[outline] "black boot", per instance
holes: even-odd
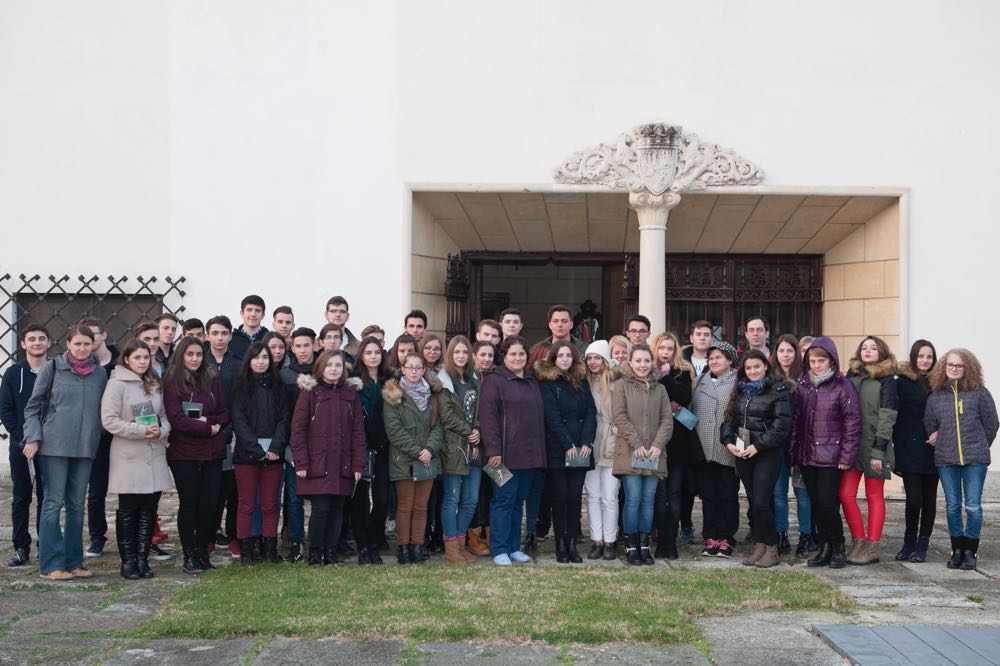
[[[614,542],[604,544],[603,551],[603,555],[602,559],[607,561],[611,561],[617,559],[616,546],[616,542]]]
[[[338,556],[337,548],[335,547],[328,547],[323,550],[323,565],[339,565],[341,561]]]
[[[626,537],[626,549],[627,563],[628,565],[637,566],[642,564],[642,560],[639,551],[639,534],[631,534]]]
[[[429,558],[429,554],[423,545],[411,545],[414,563],[419,564],[425,563]]]
[[[522,547],[522,551],[526,553],[536,551],[537,549],[536,538],[535,534],[530,532],[526,534],[523,546]]]
[[[921,563],[926,561],[927,553],[929,545],[929,537],[920,536],[917,540],[914,552],[910,557],[910,561],[917,563]]]
[[[301,562],[304,558],[303,544],[292,541],[287,559],[287,563],[294,563]]]
[[[397,554],[396,552],[397,563],[401,565],[411,564],[412,562],[410,554],[410,550],[408,546],[402,544],[397,546]]]
[[[966,537],[965,542],[965,547],[963,553],[963,558],[960,567],[961,570],[975,570],[977,566],[977,555],[979,543],[980,540]]]
[[[569,563],[569,558],[566,543],[562,537],[558,537],[555,539],[556,557],[558,563]]]
[[[206,547],[201,547],[197,549],[197,558],[198,564],[202,571],[214,570],[216,567],[211,563],[208,551]]]
[[[256,536],[252,538],[252,559],[254,563],[262,562],[264,559],[264,551],[263,538],[260,536]],[[242,546],[241,548],[241,554],[242,552]]]
[[[141,578],[137,563],[136,547],[137,511],[128,511],[116,510],[116,525],[117,545],[121,561],[120,574],[124,579],[135,580]]]
[[[847,558],[845,544],[842,542],[833,546],[833,552],[830,561],[830,568],[835,569],[845,568],[847,562]]]
[[[795,553],[796,557],[801,559],[806,557],[811,552],[818,550],[818,545],[815,541],[811,533],[800,533]]]
[[[784,555],[791,551],[791,546],[787,536],[787,532],[778,532],[778,540],[777,547],[779,556]]]
[[[592,546],[590,551],[587,556],[587,559],[592,560],[596,560],[601,558],[603,554],[603,544],[596,542],[592,542]]]
[[[239,540],[240,552],[240,564],[243,566],[251,566],[256,563],[253,557],[252,551],[253,549],[253,538],[244,538]]]
[[[375,565],[380,565],[384,564],[384,562],[380,555],[379,551],[379,547],[377,543],[369,544],[368,550],[369,556],[369,563]]]
[[[647,533],[640,533],[640,560],[643,565],[653,565],[655,562],[650,550],[650,535]]]
[[[266,562],[275,563],[281,563],[284,561],[277,552],[277,537],[266,537],[264,540],[264,558]]]
[[[371,563],[369,554],[369,550],[368,546],[361,546],[358,551],[358,565],[366,565]]]
[[[951,542],[953,551],[950,559],[947,564],[947,568],[952,569],[960,569],[964,556],[963,551],[965,547],[965,536],[951,536]]]
[[[916,541],[916,535],[904,535],[904,541],[901,548],[895,557],[895,561],[905,561],[909,560],[915,551]]]
[[[583,562],[583,558],[578,552],[575,538],[571,537],[565,537],[566,550],[569,562],[578,564]]]
[[[137,567],[142,578],[151,578],[155,576],[148,563],[152,537],[156,518],[155,510],[151,507],[145,510],[141,510],[138,516],[137,537]]]
[[[324,564],[323,548],[310,547],[309,552],[308,565],[313,566],[320,566]]]
[[[183,563],[182,567],[184,572],[193,574],[203,571],[198,558],[196,549],[182,544],[183,559]]]
[[[654,553],[654,557],[670,560],[677,560],[679,557],[677,546],[677,530],[675,528],[661,532],[659,541],[656,549]]]
[[[814,567],[828,566],[831,561],[833,550],[832,545],[828,542],[823,542],[820,546],[817,554],[812,558],[807,561],[807,566]]]

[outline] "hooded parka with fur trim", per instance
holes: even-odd
[[[665,449],[673,430],[673,415],[670,401],[665,388],[659,382],[659,370],[654,366],[646,379],[637,378],[629,365],[622,365],[622,379],[612,388],[612,412],[615,425],[618,429],[614,457],[613,474],[620,475],[666,476],[667,472],[667,453]],[[661,451],[657,471],[632,468],[632,454],[641,447],[655,447]]]
[[[440,458],[443,442],[443,432],[441,421],[439,399],[442,386],[434,373],[427,373],[424,378],[430,386],[431,393],[426,410],[421,411],[395,378],[388,380],[383,387],[382,394],[384,402],[383,411],[384,422],[389,440],[389,476],[391,481],[404,480],[412,480],[412,464],[421,464],[418,459],[422,449],[428,449],[434,458]]]
[[[867,478],[889,479],[894,468],[895,460],[892,442],[893,430],[897,418],[898,398],[895,375],[897,369],[895,357],[891,357],[875,363],[863,363],[859,361],[852,361],[847,377],[855,387],[859,395],[862,419],[862,429],[858,455],[855,465],[856,469],[863,471]],[[871,467],[871,459],[881,460],[883,465],[882,474],[876,474]]]

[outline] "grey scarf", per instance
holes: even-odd
[[[400,379],[400,384],[404,390],[415,403],[418,408],[421,412],[426,411],[431,393],[431,389],[426,379],[421,379],[419,383],[413,384],[407,381],[405,377]]]
[[[816,387],[818,387],[835,375],[835,371],[832,367],[823,373],[818,375],[809,370],[809,377],[812,383]]]

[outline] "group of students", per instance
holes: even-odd
[[[423,563],[438,540],[451,564],[465,564],[487,555],[500,567],[531,561],[542,513],[550,513],[557,561],[580,564],[581,512],[585,487],[592,559],[615,559],[623,541],[628,565],[654,564],[655,557],[678,558],[677,538],[690,543],[693,497],[701,497],[705,556],[733,557],[739,523],[739,482],[747,491],[753,551],[742,564],[770,568],[788,551],[788,483],[794,482],[800,536],[797,552],[812,566],[878,563],[884,511],[883,483],[895,471],[903,476],[906,492],[906,537],[896,559],[925,560],[935,513],[937,480],[944,485],[953,550],[948,567],[975,569],[982,514],[979,499],[998,426],[996,409],[975,356],[960,348],[938,359],[931,343],[915,342],[908,364],[898,364],[883,340],[870,335],[861,342],[844,376],[832,340],[779,336],[772,356],[767,321],[757,315],[746,322],[747,351],[715,339],[710,321],[694,322],[686,349],[672,332],[650,337],[650,322],[639,314],[628,319],[625,335],[586,343],[574,337],[571,309],[557,304],[547,312],[551,337],[529,346],[516,308],[479,324],[475,344],[463,335],[445,341],[427,331],[427,316],[417,309],[405,315],[403,332],[386,351],[385,331],[374,324],[355,337],[347,327],[348,303],[338,295],[327,302],[327,324],[317,333],[295,325],[291,307],[276,308],[271,332],[262,325],[265,301],[254,294],[243,299],[239,329],[226,316],[180,322],[170,314],[139,324],[119,355],[108,348],[103,323],[89,318],[68,331],[65,352],[48,362],[49,334],[39,325],[20,331],[26,359],[8,369],[0,386],[0,418],[11,434],[15,554],[7,564],[20,566],[29,560],[28,512],[32,468],[40,475],[39,570],[49,581],[88,576],[82,545],[84,496],[117,493],[116,534],[123,578],[151,578],[160,494],[176,486],[184,571],[193,573],[214,568],[210,559],[223,508],[229,506],[230,552],[247,565],[259,559],[278,562],[278,515],[283,512],[292,563],[336,564],[349,521],[361,564],[381,564],[388,516],[394,506],[397,563]],[[855,497],[863,477],[868,503],[867,530]],[[852,533],[851,553],[846,552],[840,507]],[[91,555],[103,547],[91,516]],[[307,541],[303,499],[310,503]]]

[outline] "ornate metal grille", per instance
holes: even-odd
[[[60,344],[66,329],[84,317],[91,316],[104,320],[108,334],[108,344],[119,345],[126,341],[133,326],[143,320],[154,318],[164,313],[171,313],[182,319],[185,277],[127,276],[78,276],[72,280],[67,274],[61,277],[20,274],[16,280],[8,273],[0,276],[0,372],[21,357],[19,337],[22,328],[31,323],[45,326],[56,345]]]

